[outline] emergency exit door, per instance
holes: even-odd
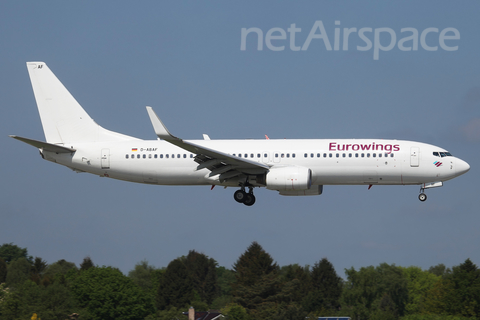
[[[411,147],[411,155],[410,157],[411,167],[418,167],[419,165],[419,147]]]

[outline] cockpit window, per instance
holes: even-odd
[[[433,152],[433,155],[439,157],[444,157],[451,156],[453,155],[449,152]]]

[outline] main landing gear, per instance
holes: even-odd
[[[253,193],[253,187],[249,186],[248,187],[249,189],[248,194],[245,190],[245,186],[241,186],[241,189],[236,191],[234,194],[234,198],[237,202],[242,203],[247,206],[252,206],[255,202],[256,199]]]
[[[420,201],[424,202],[425,200],[426,202],[427,196],[424,192],[425,189],[424,188],[420,188],[420,193],[418,197]]]

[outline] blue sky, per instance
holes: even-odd
[[[295,263],[310,265],[327,256],[342,277],[346,268],[390,263],[426,268],[441,263],[453,267],[468,258],[480,265],[478,166],[480,139],[479,1],[459,3],[448,1],[244,1],[240,2],[208,1],[41,1],[5,1],[0,3],[0,36],[2,72],[0,79],[1,178],[0,244],[13,242],[52,263],[62,258],[79,264],[88,254],[96,264],[116,266],[126,273],[144,258],[157,267],[165,266],[173,259],[195,249],[217,260],[219,264],[230,268],[253,240],[259,242],[280,265]],[[420,203],[417,186],[388,186],[369,189],[365,186],[325,186],[323,195],[316,197],[282,197],[268,190],[256,190],[257,203],[250,209],[233,201],[233,189],[202,187],[173,187],[133,184],[75,172],[41,159],[36,149],[7,137],[12,134],[43,140],[44,136],[26,68],[25,61],[45,61],[96,122],[106,128],[144,139],[156,139],[144,106],[151,105],[174,134],[187,139],[201,139],[204,132],[214,139],[275,138],[388,138],[414,140],[441,146],[472,165],[467,175],[445,183],[443,188],[428,190],[428,201]],[[335,28],[347,28],[391,28],[398,40],[412,33],[402,33],[401,28],[414,28],[420,34],[429,27],[439,29],[426,35],[426,44],[438,50],[401,51],[397,45],[374,60],[373,49],[361,52],[356,46],[366,46],[357,33],[350,35],[348,50],[327,50],[322,39],[313,39],[307,50],[292,51],[287,40],[271,40],[274,46],[286,45],[284,51],[260,50],[253,34],[248,35],[246,50],[241,50],[241,28],[259,28],[265,36],[272,27],[286,30],[293,24],[302,31],[296,34],[296,45],[302,47],[316,21],[321,21],[333,47]],[[461,39],[445,41],[448,46],[459,46],[456,51],[446,51],[439,46],[439,33],[446,28],[456,28]],[[380,45],[390,44],[390,34],[380,33]],[[373,32],[364,34],[373,42]]]

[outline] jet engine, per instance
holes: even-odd
[[[299,190],[307,190],[311,188],[312,182],[312,173],[310,169],[305,167],[295,166],[290,166],[286,167],[279,167],[270,169],[268,173],[266,173],[265,180],[266,189],[282,191]]]

